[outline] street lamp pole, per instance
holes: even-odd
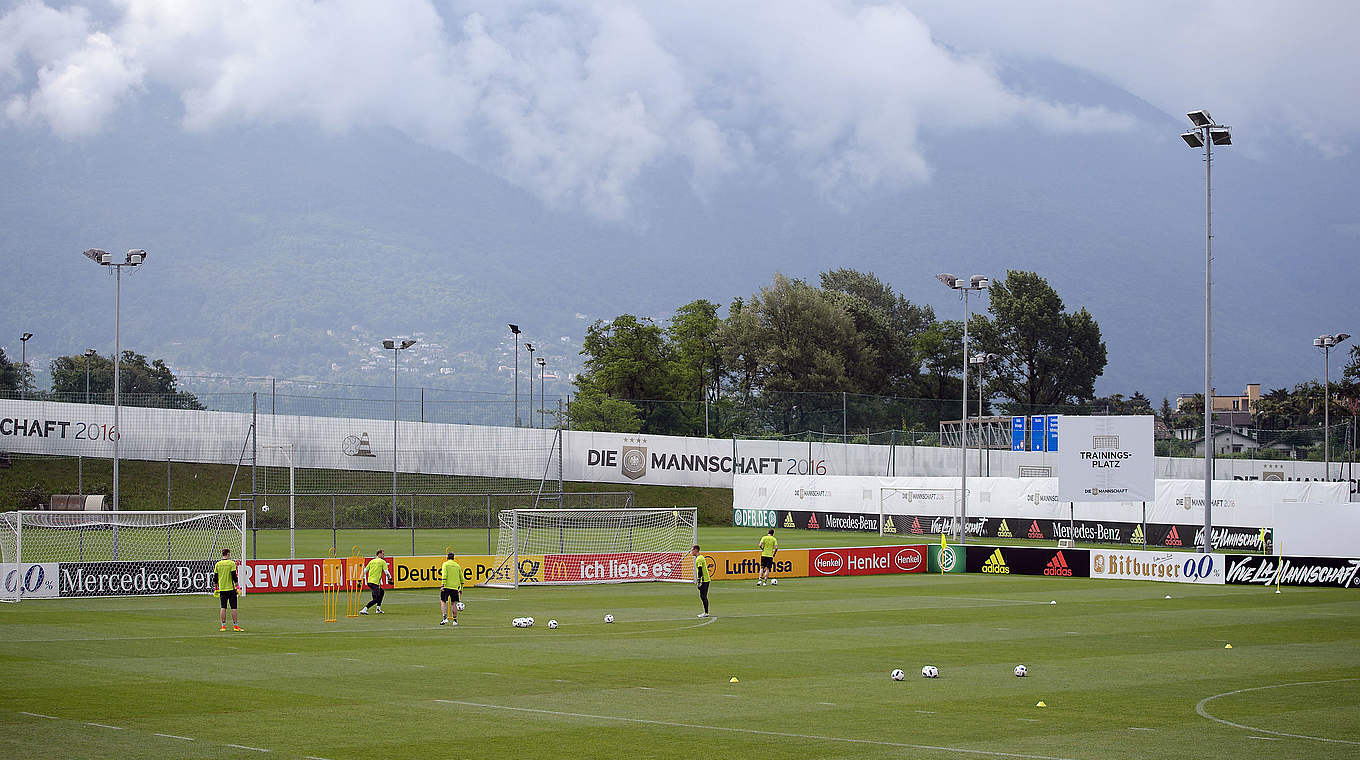
[[[1205,343],[1204,414],[1205,436],[1204,491],[1204,543],[1200,550],[1205,553],[1213,552],[1212,529],[1212,490],[1214,445],[1212,428],[1213,402],[1211,378],[1211,304],[1212,280],[1211,276],[1212,254],[1211,181],[1212,157],[1212,145],[1231,145],[1231,128],[1214,122],[1208,112],[1203,109],[1187,113],[1193,128],[1180,135],[1190,148],[1204,148],[1206,173],[1205,236]]]
[[[90,388],[90,366],[91,358],[97,353],[95,349],[91,348],[84,352],[86,360],[85,387],[85,396],[84,403],[88,406],[89,402]],[[84,497],[83,486],[83,453],[78,458],[78,493]]]
[[[943,273],[937,275],[937,279],[951,289],[961,291],[964,297],[963,374],[960,452],[961,485],[960,520],[958,540],[960,544],[966,543],[967,497],[967,479],[968,377],[969,356],[968,351],[969,334],[968,323],[970,318],[969,295],[972,291],[980,292],[989,288],[990,282],[986,276],[974,274],[966,281],[951,274]]]
[[[1330,405],[1329,394],[1329,354],[1331,348],[1338,345],[1351,336],[1345,333],[1327,334],[1320,336],[1313,341],[1314,346],[1323,349],[1324,355],[1324,481],[1330,481],[1329,409]]]
[[[28,365],[26,359],[26,344],[34,335],[29,332],[24,332],[21,336],[21,366],[24,368],[21,389],[21,399],[26,398],[26,393],[29,382],[29,377],[31,374],[28,370]]]
[[[145,262],[147,251],[140,249],[130,249],[125,255],[124,262],[115,262],[112,254],[100,249],[88,249],[82,254],[102,266],[112,267],[115,273],[115,321],[114,380],[114,424],[108,435],[113,441],[114,454],[112,495],[114,512],[120,510],[120,482],[119,475],[121,430],[119,430],[120,418],[120,349],[121,271],[122,267],[136,267]]]
[[[518,341],[521,330],[516,324],[507,324],[514,335],[514,421],[515,427],[520,427],[520,412],[518,404]]]
[[[397,515],[397,482],[398,460],[398,368],[397,359],[400,350],[408,349],[418,341],[414,339],[405,339],[398,341],[394,339],[384,339],[382,343],[383,348],[393,350],[394,364],[394,393],[392,486],[392,528],[396,530],[398,526]]]
[[[979,419],[978,425],[979,435],[979,475],[982,475],[983,451],[986,447],[984,429],[982,420],[983,410],[983,400],[984,384],[982,374],[983,367],[1001,357],[994,353],[980,353],[970,357],[969,363],[977,366],[978,404],[977,412]]]
[[[529,426],[533,427],[533,394],[532,371],[534,364],[534,355],[535,349],[532,343],[526,342],[525,346],[530,355],[529,362],[529,366],[530,370],[529,375],[529,397],[530,406],[528,418]]]

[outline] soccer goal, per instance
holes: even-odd
[[[936,534],[957,535],[961,524],[959,513],[959,491],[954,489],[906,488],[881,488],[879,503],[879,535],[915,535]]]
[[[25,597],[121,596],[205,593],[211,590],[212,568],[224,548],[232,550],[240,561],[245,551],[245,512],[240,510],[224,511],[147,511],[79,512],[23,511],[0,513],[0,599],[13,602]]]
[[[693,583],[693,573],[686,568],[685,557],[697,541],[697,509],[690,506],[670,509],[517,509],[500,511],[495,567],[486,586],[516,587],[522,584],[583,584],[657,581]]]

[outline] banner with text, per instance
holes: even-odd
[[[1090,554],[1090,575],[1094,578],[1145,580],[1168,582],[1221,585],[1225,583],[1225,555],[1213,553],[1161,552],[1130,550],[1092,550]]]
[[[968,573],[1039,575],[1055,577],[1090,577],[1089,551],[1080,549],[1055,549],[1020,547],[1002,547],[966,545],[966,565]]]
[[[686,554],[675,552],[617,552],[589,554],[544,554],[542,573],[536,578],[521,577],[520,583],[597,583],[659,581],[692,581],[694,577],[692,564],[686,567]]]
[[[54,598],[59,596],[58,580],[59,574],[59,563],[0,563],[0,585],[3,589],[2,597],[8,599],[23,598]]]
[[[1313,557],[1297,556],[1227,555],[1226,583],[1234,585],[1255,585],[1264,586],[1279,585],[1321,587],[1360,588],[1360,579],[1356,576],[1360,568],[1360,558]]]
[[[1059,418],[1063,434],[1063,445],[1058,454],[1059,501],[1089,501],[1140,502],[1155,500],[1155,458],[1153,440],[1153,419],[1151,415],[1127,416],[1085,416],[1063,415]]]
[[[745,550],[743,551],[726,551],[704,552],[704,555],[713,560],[713,580],[750,579],[758,578],[760,566],[760,550]],[[788,549],[779,551],[775,557],[771,577],[784,578],[806,577],[809,575],[808,558],[808,549]]]
[[[927,567],[926,546],[922,545],[809,549],[809,570],[812,577],[901,573],[924,573]]]

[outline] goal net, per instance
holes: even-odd
[[[954,489],[909,488],[880,488],[879,535],[957,535],[961,524],[959,516],[959,491]]]
[[[222,557],[222,549],[231,549],[239,562],[245,555],[245,512],[239,510],[225,511],[147,511],[81,512],[23,511],[0,513],[0,600],[13,601],[23,597],[53,597],[154,595],[205,593],[212,590],[213,566]]]
[[[580,584],[658,581],[693,583],[693,573],[684,560],[697,540],[697,510],[692,507],[665,509],[519,509],[500,511],[497,552],[488,586],[513,587],[523,584]]]

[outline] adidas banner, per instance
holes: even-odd
[[[1321,587],[1360,588],[1360,559],[1354,558],[1252,555],[1226,555],[1226,583],[1232,585],[1253,585],[1266,586],[1277,585]]]
[[[1039,575],[1055,577],[1090,577],[1090,551],[1082,549],[1064,549],[1017,547],[996,547],[967,545],[965,554],[966,572],[1000,575]]]
[[[1225,555],[1182,552],[1161,552],[1130,550],[1091,550],[1090,555],[1090,576],[1095,578],[1160,581],[1165,582],[1221,585],[1225,583]]]

